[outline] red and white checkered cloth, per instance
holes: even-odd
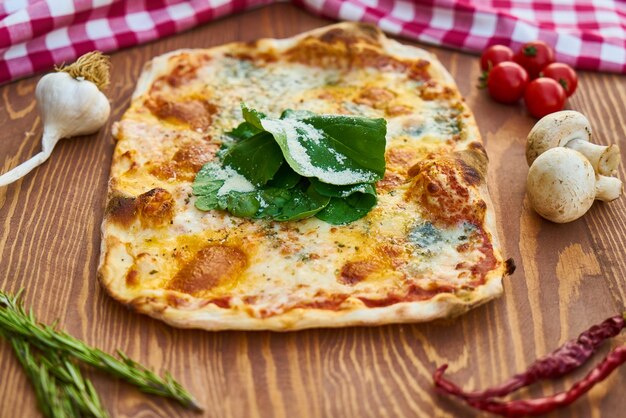
[[[424,42],[478,53],[490,44],[504,44],[516,49],[524,42],[536,39],[544,40],[555,48],[558,60],[581,69],[626,73],[626,3],[618,0],[302,0],[292,1],[317,14],[335,19],[373,22],[389,33]],[[277,0],[6,0],[0,2],[0,84],[50,68],[55,64],[72,61],[83,53],[96,49],[107,52],[157,39],[229,14],[272,3]]]
[[[26,76],[64,62],[71,62],[84,53],[95,50],[109,52],[161,38],[218,18],[257,6],[273,3],[275,0],[6,0],[0,1],[0,83]]]
[[[337,19],[364,21],[374,23],[389,33],[431,44],[445,46],[472,52],[482,52],[488,45],[499,44],[510,46],[515,51],[525,42],[538,39],[545,41],[555,49],[557,61],[563,62],[580,69],[626,73],[626,2],[621,0],[402,0],[294,0],[318,14]]]

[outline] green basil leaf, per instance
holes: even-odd
[[[203,195],[216,194],[223,185],[225,180],[200,180],[202,181],[197,181],[193,183],[192,189],[193,193],[197,195]]]
[[[265,114],[249,108],[244,104],[241,105],[244,120],[260,131],[266,130],[262,127],[261,119],[266,118]]]
[[[218,200],[216,194],[206,195],[198,196],[195,202],[195,207],[200,210],[207,211],[215,209],[219,209],[219,205]]]
[[[357,220],[365,216],[372,208],[376,203],[376,196],[368,193],[355,193],[345,198],[341,198],[333,197],[325,208],[315,215],[319,219],[334,225],[344,225]]]
[[[268,181],[266,185],[270,187],[290,189],[296,186],[300,181],[302,177],[298,174],[287,164],[282,164],[277,172],[272,179]]]
[[[253,217],[258,211],[260,207],[260,203],[257,195],[257,191],[252,192],[232,192],[226,196],[226,209],[233,215],[246,218]]]
[[[219,167],[213,163],[209,163],[204,166],[197,174],[192,187],[192,193],[198,197],[195,202],[196,208],[206,211],[218,208],[218,203],[217,194],[219,190],[223,185],[225,181],[221,179],[218,179],[216,173]]]
[[[304,119],[304,122],[311,124],[314,128],[322,130],[335,146],[337,151],[347,157],[365,170],[373,171],[377,175],[372,181],[378,181],[384,177],[386,166],[384,155],[386,144],[386,120],[381,118],[377,119],[370,119],[365,117],[332,115],[317,115]]]
[[[204,194],[209,193],[217,187],[215,191],[219,189],[223,183],[223,180],[218,178],[217,171],[220,169],[218,165],[212,162],[206,164],[200,169],[196,175],[192,188],[194,194]],[[222,183],[217,186],[217,182],[221,181]]]
[[[227,132],[225,134],[237,139],[247,139],[259,133],[264,131],[260,123],[260,118],[267,117],[262,113],[248,108],[242,103],[242,114],[244,115],[244,119],[246,119],[246,115],[252,122],[247,121],[247,120],[243,122],[231,131]]]
[[[315,215],[320,219],[332,224],[339,225],[349,223],[361,218],[367,214],[377,202],[376,191],[372,184],[365,183],[349,186],[342,186],[330,185],[311,179],[311,184],[321,194],[332,197],[329,203],[322,211]]]
[[[298,188],[292,190],[292,198],[283,206],[280,214],[275,216],[274,219],[280,221],[291,221],[298,220],[310,217],[314,215],[323,209],[328,205],[330,198],[318,194],[311,186],[304,192]]]
[[[290,188],[269,187],[243,192],[232,190],[221,195],[219,193],[221,188],[235,175],[234,171],[229,171],[221,168],[214,163],[208,163],[200,170],[192,187],[193,192],[197,197],[194,205],[201,210],[225,210],[236,216],[246,218],[266,218],[281,221],[297,220],[313,216],[328,204],[330,197],[319,195],[306,179],[302,179],[298,174],[293,175],[288,170],[284,170],[285,184]]]
[[[225,133],[232,138],[243,140],[251,137],[263,131],[251,124],[247,122],[243,122],[234,129]]]
[[[241,188],[243,179],[243,189],[252,189],[251,185],[246,183],[242,177],[231,168],[222,168],[213,161],[204,165],[196,175],[192,188],[192,192],[197,198],[195,202],[196,208],[206,211],[216,209],[225,210],[235,203],[227,198],[231,195],[249,193],[254,190],[246,191],[230,190],[220,195],[220,190],[225,186],[229,188]]]
[[[308,111],[285,110],[279,119],[272,119],[242,104],[242,111],[245,121],[227,135],[233,139],[219,154],[221,165],[214,162],[206,164],[198,173],[192,187],[196,207],[201,210],[222,209],[237,217],[269,219],[279,221],[292,221],[315,216],[332,224],[345,224],[365,216],[376,203],[376,191],[372,183],[382,178],[385,170],[384,152],[385,148],[386,121],[340,115],[320,116]]]
[[[385,146],[386,123],[384,119],[370,119],[353,116],[309,116],[309,112],[284,112],[285,119],[260,118],[259,121],[264,129],[272,134],[280,147],[287,162],[295,172],[305,177],[315,177],[325,183],[339,185],[373,182],[383,178],[385,170],[384,150]]]
[[[280,148],[276,143],[272,135],[266,132],[261,132],[253,136],[242,140],[231,146],[223,158],[223,164],[232,168],[251,182],[257,186],[263,185],[272,179],[283,163],[284,159],[281,152]]]
[[[284,206],[292,199],[294,190],[270,187],[259,191],[260,208],[255,217],[260,218],[275,219],[275,217],[280,215]]]
[[[306,110],[298,110],[288,109],[284,111],[283,111],[280,117],[280,119],[304,119],[315,116],[317,115],[313,112]]]
[[[376,192],[374,186],[368,183],[361,183],[352,185],[342,186],[333,185],[321,182],[315,178],[311,178],[310,181],[313,187],[315,187],[316,191],[324,196],[345,198],[357,192],[364,193],[376,196]]]

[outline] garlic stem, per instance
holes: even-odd
[[[35,155],[25,162],[17,166],[0,176],[0,188],[18,180],[46,161],[50,156],[55,146],[61,138],[53,136],[45,131],[42,140],[42,151]]]
[[[48,159],[51,153],[46,153],[42,151],[30,159],[11,170],[4,174],[0,176],[0,187],[5,186],[9,184],[14,182],[23,177],[35,168],[40,165]]]

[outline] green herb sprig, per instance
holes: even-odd
[[[91,382],[83,378],[80,370],[72,360],[76,360],[129,382],[145,393],[173,399],[189,409],[202,410],[193,397],[167,372],[164,378],[157,376],[154,372],[129,358],[122,351],[117,352],[119,359],[87,344],[56,328],[37,322],[32,310],[26,312],[20,299],[21,292],[14,296],[0,290],[0,336],[10,341],[17,356],[34,386],[40,410],[48,417],[67,416],[83,416],[108,417]]]
[[[220,153],[220,162],[207,163],[197,174],[193,186],[193,193],[197,196],[195,207],[205,211],[216,209],[228,211],[235,216],[286,221],[297,220],[313,216],[332,224],[346,224],[365,216],[377,202],[376,191],[373,184],[385,175],[386,120],[354,116],[334,115],[318,115],[312,112],[287,110],[278,118],[271,118],[242,104],[243,123],[226,134],[235,140]],[[244,176],[244,182],[235,180],[236,175]],[[236,182],[240,187],[232,187]]]
[[[45,416],[54,417],[88,416],[98,418],[108,418],[109,415],[102,405],[95,389],[89,380],[84,379],[80,370],[72,361],[51,351],[34,351],[27,341],[18,337],[11,337],[10,341],[14,351],[31,382],[35,390],[38,406]]]

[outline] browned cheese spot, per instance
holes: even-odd
[[[246,254],[240,249],[236,247],[225,245],[211,245],[204,248],[197,253],[193,259],[177,272],[167,285],[166,289],[178,291],[192,295],[202,291],[207,291],[217,286],[225,280],[235,280],[243,270],[247,267],[248,263]]]
[[[142,226],[147,227],[157,227],[168,223],[172,220],[174,213],[174,201],[171,193],[164,189],[160,188],[155,188],[138,196],[137,201],[137,211]]]
[[[363,260],[350,261],[344,264],[339,274],[338,281],[343,284],[352,286],[367,279],[378,271],[380,273],[392,269],[396,269],[405,262],[406,254],[405,249],[399,245],[391,243],[387,243],[376,246],[367,259]]]
[[[125,278],[126,286],[129,287],[136,287],[139,283],[137,270],[133,269],[130,269],[127,273]]]
[[[379,267],[377,263],[366,260],[358,261],[347,262],[342,268],[339,276],[338,281],[343,284],[352,286],[366,279],[371,274],[376,271]]]
[[[395,173],[391,171],[387,170],[382,180],[378,181],[376,184],[376,188],[377,192],[389,191],[394,189],[405,182],[405,178],[399,174]]]
[[[409,106],[405,105],[390,105],[385,109],[386,115],[391,117],[395,116],[406,115],[410,114],[413,112],[413,108]]]
[[[183,101],[170,101],[165,99],[159,95],[155,95],[146,100],[145,105],[156,117],[169,122],[185,123],[194,130],[198,129],[205,130],[211,125],[213,114],[217,113],[217,108],[214,104],[203,99],[190,99]]]
[[[124,226],[128,226],[134,221],[137,209],[134,197],[118,195],[113,195],[109,200],[105,211],[107,219],[113,222]]]
[[[376,253],[381,260],[382,264],[389,267],[396,268],[405,263],[406,253],[406,249],[402,245],[394,244],[381,244],[376,249]]]
[[[457,97],[458,94],[457,91],[450,87],[442,84],[434,80],[430,79],[422,84],[418,88],[418,92],[421,99],[426,101],[439,100],[449,100]]]
[[[355,54],[354,53],[353,66],[360,68],[374,68],[386,72],[395,72],[406,73],[411,79],[413,74],[411,70],[416,63],[412,61],[404,61],[385,54],[385,53],[377,49],[369,48],[363,48]]]
[[[151,93],[164,90],[169,87],[174,89],[184,85],[195,79],[199,68],[207,63],[211,58],[210,54],[196,53],[181,52],[181,53],[174,55],[169,58],[169,62],[170,70],[167,75],[162,76],[155,80],[151,88]]]
[[[397,171],[406,173],[409,168],[413,166],[416,162],[418,158],[418,151],[414,149],[402,147],[397,147],[391,148],[386,151],[385,158],[387,162],[387,167],[394,169]]]
[[[246,44],[241,44],[232,52],[225,54],[228,57],[244,61],[250,61],[262,65],[278,61],[278,54],[276,50],[272,49],[264,51],[260,51],[254,47],[255,42],[250,42]]]
[[[372,107],[376,109],[381,109],[385,108],[390,101],[396,97],[394,93],[387,89],[379,87],[367,87],[362,90],[358,97],[354,99],[354,103],[366,105]]]
[[[200,144],[181,146],[176,152],[171,159],[184,168],[193,171],[198,171],[205,164],[212,159],[219,148],[219,145],[212,143],[200,143]]]
[[[418,60],[411,62],[408,68],[407,74],[410,79],[419,80],[430,80],[431,78],[429,71],[430,67],[430,62],[422,59],[418,59]]]
[[[460,164],[458,158],[444,155],[432,154],[409,169],[408,173],[413,179],[405,195],[407,201],[416,200],[424,210],[426,215],[434,224],[453,225],[461,221],[467,221],[479,225],[483,223],[486,208],[486,203],[477,195],[473,185],[477,177],[473,175],[469,176],[467,172],[475,173],[474,169],[464,168],[467,164]]]
[[[208,142],[200,142],[200,143],[181,145],[169,161],[158,165],[150,170],[150,173],[160,178],[165,180],[173,178],[184,181],[192,181],[196,173],[201,169],[203,165],[214,159],[215,154],[219,148],[219,144]]]

